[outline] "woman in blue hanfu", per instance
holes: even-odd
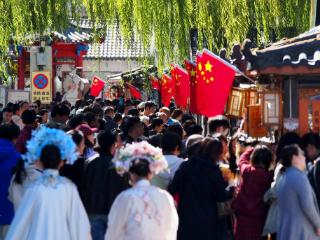
[[[76,146],[71,137],[60,130],[43,127],[33,133],[33,137],[27,144],[27,152],[24,157],[29,164],[38,161],[43,169],[43,174],[27,188],[25,193],[18,208],[6,238],[8,240],[55,240],[59,239],[68,240],[84,240],[91,239],[90,232],[90,226],[87,215],[80,199],[76,186],[66,178],[59,176],[59,170],[62,166],[64,161],[71,164],[77,159]]]

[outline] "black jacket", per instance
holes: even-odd
[[[113,202],[119,193],[129,187],[128,178],[122,177],[116,173],[114,166],[112,162],[112,155],[101,155],[95,158],[90,158],[86,160],[84,167],[82,178],[82,183],[80,191],[80,195],[88,215],[108,215],[108,214]]]
[[[181,164],[181,165],[168,189],[172,195],[179,193],[180,197],[178,208],[179,221],[178,240],[204,240],[221,239],[224,234],[222,229],[223,223],[219,221],[217,206],[217,202],[222,202],[232,198],[232,191],[229,192],[225,190],[226,184],[223,178],[219,167],[208,159],[204,157],[195,157]]]
[[[105,116],[104,118],[105,124],[106,122],[105,126],[105,130],[109,130],[112,131],[113,129],[117,129],[118,127],[118,126],[114,120],[109,116]]]
[[[82,177],[83,168],[84,168],[85,159],[82,156],[75,161],[73,165],[68,164],[64,164],[64,166],[59,171],[61,176],[64,176],[68,178],[73,181],[76,186],[77,186],[78,190],[80,189]]]
[[[308,177],[313,189],[317,199],[318,206],[320,207],[320,160],[317,160],[314,165],[308,172]]]

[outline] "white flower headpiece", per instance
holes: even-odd
[[[67,134],[61,130],[48,128],[43,126],[39,129],[32,132],[32,138],[27,142],[26,146],[27,150],[26,154],[22,156],[27,162],[32,163],[40,159],[41,153],[43,148],[47,145],[54,145],[58,147],[60,151],[62,160],[66,160],[67,163],[72,164],[74,163],[78,156],[76,146],[71,136]]]
[[[151,172],[156,174],[168,168],[168,163],[164,157],[161,149],[157,147],[154,147],[147,142],[143,141],[138,143],[127,144],[127,145],[118,150],[112,161],[114,162],[118,174],[123,175],[126,171],[128,173],[133,161],[139,159],[147,160],[149,163],[149,167]]]

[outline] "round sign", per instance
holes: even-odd
[[[43,89],[47,87],[48,83],[48,79],[46,75],[42,74],[38,74],[34,77],[33,82],[34,86],[39,89]]]

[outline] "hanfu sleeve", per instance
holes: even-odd
[[[176,208],[175,207],[173,199],[170,195],[165,192],[164,191],[165,196],[164,200],[166,201],[162,204],[160,205],[165,206],[160,209],[163,211],[162,215],[164,218],[162,222],[167,225],[166,226],[165,229],[167,229],[167,235],[166,233],[167,238],[165,239],[176,239],[177,237],[177,233],[179,220]]]
[[[108,220],[108,224],[107,231],[105,236],[105,240],[117,240],[124,239],[126,221],[129,219],[129,213],[131,206],[131,202],[129,197],[126,193],[121,193],[115,200],[113,204],[109,213]]]
[[[77,190],[75,186],[73,184],[71,187],[72,195],[71,193],[71,198],[72,198],[70,202],[71,205],[69,209],[68,219],[68,223],[70,232],[71,239],[74,240],[87,240],[91,239],[90,225],[87,214],[81,201]]]
[[[33,213],[37,209],[37,205],[36,203],[39,196],[39,191],[35,188],[29,188],[25,193],[23,197],[20,205],[18,208],[14,218],[10,226],[9,230],[5,239],[8,240],[22,240],[27,239],[31,221],[32,223]]]

